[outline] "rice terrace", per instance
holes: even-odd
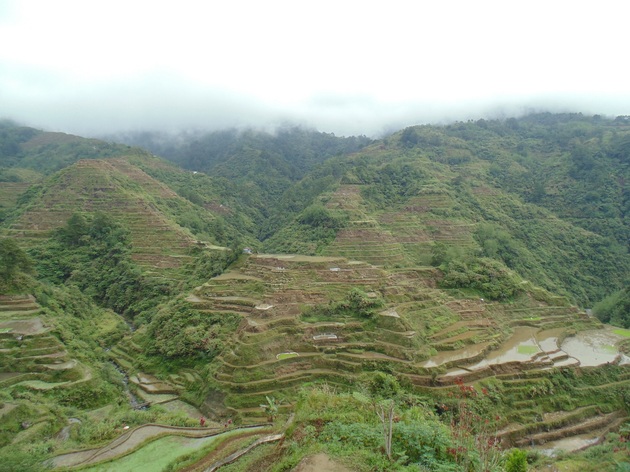
[[[0,439],[1,471],[340,471],[582,471],[627,470],[630,466],[630,256],[628,252],[630,124],[624,119],[541,113],[513,119],[409,127],[381,139],[342,138],[297,128],[271,134],[254,131],[208,134],[187,143],[184,135],[161,151],[37,130],[7,122],[0,127],[0,184]]]

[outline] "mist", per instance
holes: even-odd
[[[378,137],[409,125],[522,115],[530,111],[575,112],[613,116],[630,114],[630,86],[625,65],[626,16],[617,2],[607,0],[586,6],[560,0],[551,4],[535,1],[524,4],[483,0],[474,4],[458,0],[443,6],[396,1],[376,7],[357,2],[302,4],[273,0],[263,3],[244,0],[224,5],[185,2],[176,7],[142,1],[85,2],[64,0],[57,2],[6,1],[0,9],[0,41],[7,46],[0,51],[0,116],[42,129],[91,136],[147,130],[177,133],[189,129],[257,128],[269,131],[289,123],[336,134]]]
[[[297,125],[343,136],[362,135],[377,138],[411,125],[424,124],[441,124],[457,121],[517,117],[534,111],[575,112],[615,116],[630,112],[630,99],[621,99],[617,96],[589,96],[564,94],[523,97],[492,97],[446,102],[426,100],[412,100],[386,103],[369,96],[354,96],[330,94],[317,94],[304,101],[292,103],[278,103],[226,89],[203,88],[182,80],[162,76],[159,81],[154,77],[144,77],[136,80],[78,87],[30,99],[3,97],[1,115],[27,125],[51,131],[60,131],[86,136],[98,136],[147,130],[170,133],[192,130],[210,131],[229,128],[255,128],[270,132],[280,126]]]

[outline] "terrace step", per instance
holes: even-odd
[[[557,427],[552,424],[552,428],[548,431],[542,431],[528,434],[520,439],[512,440],[515,446],[520,447],[536,444],[543,444],[547,442],[586,433],[603,428],[612,428],[622,423],[626,418],[625,413],[619,411],[607,414],[595,414],[577,422]]]

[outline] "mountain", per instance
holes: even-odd
[[[240,448],[247,451],[232,470],[292,470],[303,458],[322,450],[361,470],[460,470],[505,467],[526,457],[501,451],[508,447],[523,448],[589,432],[597,437],[621,425],[620,434],[596,451],[599,466],[623,462],[623,437],[628,416],[627,330],[605,326],[583,308],[592,306],[601,319],[624,325],[629,271],[627,190],[630,123],[624,118],[540,114],[514,119],[410,127],[377,141],[289,129],[274,134],[228,131],[171,138],[149,134],[140,137],[153,146],[151,153],[136,147],[1,124],[0,194],[4,196],[0,229],[0,366],[0,453],[15,470],[36,470],[46,457],[57,467],[90,467],[107,458],[118,471],[153,464],[156,446],[168,452],[156,470],[202,470]],[[253,438],[266,442],[272,433],[284,434],[283,444],[252,449]],[[190,452],[210,430],[218,439]],[[591,468],[593,457],[571,455],[569,459]],[[546,459],[529,452],[535,467],[546,467]],[[197,428],[201,414],[208,418],[210,429]],[[154,156],[161,149],[176,163]]]
[[[515,124],[483,121],[438,127],[426,126],[409,128],[352,155],[333,159],[343,170],[340,177],[321,194],[314,204],[268,240],[263,247],[269,251],[301,251],[309,254],[340,255],[388,266],[441,265],[449,252],[471,257],[482,256],[498,259],[536,284],[569,296],[584,306],[590,306],[612,292],[627,286],[630,263],[628,252],[628,191],[625,183],[629,177],[628,154],[622,144],[630,136],[627,122],[577,116],[544,116],[523,118]],[[593,173],[575,166],[585,146],[595,147],[595,139],[602,139]]]
[[[202,172],[217,178],[223,178],[234,191],[255,222],[257,229],[254,235],[260,239],[266,239],[285,223],[290,215],[300,211],[311,202],[313,189],[309,192],[304,188],[287,196],[287,190],[294,184],[303,186],[305,174],[315,170],[315,174],[323,174],[315,169],[332,156],[356,152],[373,141],[365,137],[337,137],[333,134],[322,133],[297,127],[279,128],[272,134],[254,130],[228,130],[205,133],[182,133],[178,135],[165,135],[146,132],[111,137],[134,145],[141,146],[189,170]]]

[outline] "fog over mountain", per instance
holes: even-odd
[[[190,128],[262,127],[267,129],[289,122],[340,134],[365,134],[374,136],[412,124],[518,115],[533,110],[568,111],[614,115],[630,113],[630,83],[626,80],[624,23],[628,7],[620,2],[608,0],[584,6],[564,1],[552,2],[505,3],[487,0],[473,3],[462,1],[431,5],[402,1],[373,5],[352,1],[307,3],[238,1],[220,5],[189,1],[171,5],[141,1],[84,2],[65,0],[59,2],[7,1],[0,6],[0,41],[7,46],[0,51],[0,115],[34,126],[88,135],[145,129],[172,131]]]

